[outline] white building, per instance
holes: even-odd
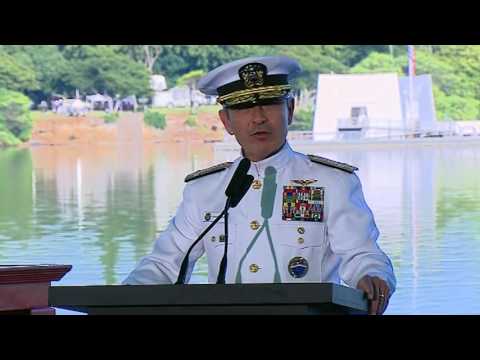
[[[387,137],[401,135],[418,129],[425,130],[434,126],[436,122],[435,109],[432,92],[432,83],[430,75],[415,76],[411,85],[406,77],[399,77],[395,73],[390,74],[320,74],[318,80],[313,129],[314,140],[316,141],[336,139],[346,134],[355,132],[364,137]],[[409,88],[413,89],[413,106],[409,112],[410,95]],[[355,118],[356,114],[364,114],[363,118]],[[362,131],[358,131],[361,127]]]
[[[168,90],[165,77],[161,75],[153,75],[151,78],[151,86],[154,92],[152,100],[152,107],[190,107],[190,90],[188,86],[176,86]],[[195,106],[200,105],[211,105],[215,104],[215,97],[210,96],[206,96],[198,90],[194,89],[192,95],[192,99]]]

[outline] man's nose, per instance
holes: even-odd
[[[262,106],[255,106],[253,109],[252,121],[255,123],[260,124],[261,124],[267,121],[268,119],[265,114]]]

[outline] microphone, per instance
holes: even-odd
[[[218,273],[217,280],[216,284],[225,284],[226,271],[227,267],[228,238],[228,208],[236,206],[244,196],[250,187],[254,179],[253,175],[245,175],[242,182],[237,190],[238,191],[231,200],[227,200],[227,205],[225,209],[225,224],[224,228],[225,235],[224,254],[221,261]]]
[[[217,284],[225,284],[225,280],[227,264],[228,242],[228,209],[237,206],[240,201],[244,196],[250,187],[255,177],[246,174],[250,167],[250,160],[244,157],[240,162],[225,193],[228,197],[225,209],[225,240],[224,253],[220,265],[217,278]]]
[[[236,207],[240,201],[244,196],[247,192],[255,178],[251,175],[245,175],[242,182],[241,183],[237,189],[237,193],[233,195],[230,201],[229,207],[232,208]]]
[[[226,189],[225,194],[227,198],[231,198],[239,195],[239,188],[241,188],[243,180],[247,173],[250,167],[250,160],[244,157],[240,162],[232,177],[230,182]]]
[[[224,209],[217,217],[200,235],[192,244],[189,248],[182,262],[177,280],[175,284],[184,284],[188,267],[188,260],[190,253],[195,245],[206,235],[221,218],[225,215],[225,247],[224,258],[222,259],[221,268],[224,263],[223,279],[225,275],[227,246],[228,242],[228,208],[236,206],[246,193],[254,179],[252,175],[246,175],[250,167],[250,160],[244,157],[240,162],[231,179],[224,194],[227,196],[227,201]]]

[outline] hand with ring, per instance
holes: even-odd
[[[386,282],[382,279],[378,277],[366,275],[357,283],[357,288],[364,291],[368,297],[369,303],[369,315],[382,315],[387,308],[390,296],[390,290]]]

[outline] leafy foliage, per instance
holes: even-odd
[[[148,125],[158,129],[165,129],[166,125],[166,116],[157,110],[150,109],[145,112],[144,117],[144,122]]]
[[[23,141],[27,141],[31,134],[32,124],[32,120],[29,109],[30,105],[30,101],[29,98],[22,94],[14,91],[4,89],[0,89],[0,145],[15,145]]]
[[[243,57],[273,55],[289,56],[298,60],[304,70],[294,80],[294,84],[299,91],[315,89],[319,73],[364,73],[393,72],[405,75],[407,68],[406,45],[0,45],[0,88],[21,92],[26,95],[37,105],[43,100],[49,100],[53,93],[73,97],[77,88],[82,94],[98,92],[116,96],[126,96],[134,94],[138,97],[151,96],[150,77],[151,73],[159,73],[165,76],[169,87],[184,83],[194,88],[194,82],[203,74],[222,64]],[[438,119],[472,120],[480,118],[478,103],[480,99],[480,45],[417,45],[417,74],[432,74]]]

